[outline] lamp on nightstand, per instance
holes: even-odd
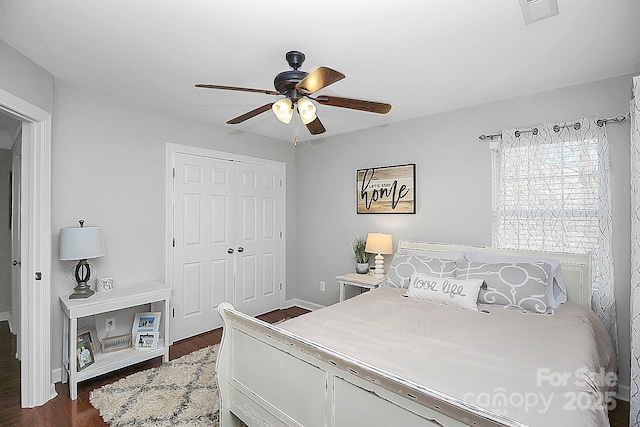
[[[375,264],[374,277],[378,279],[384,279],[384,266],[383,268],[384,261],[383,254],[393,254],[392,237],[390,234],[376,233],[368,233],[365,251],[369,253],[375,253]]]
[[[84,220],[79,220],[80,227],[74,227],[64,228],[60,230],[60,260],[65,261],[70,260],[79,261],[71,270],[70,274],[73,280],[77,282],[74,292],[68,297],[71,299],[87,298],[95,293],[87,282],[94,276],[95,268],[87,262],[87,259],[100,257],[105,255],[104,246],[101,227],[90,226],[84,228]]]

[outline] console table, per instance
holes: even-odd
[[[69,381],[69,391],[71,400],[75,400],[77,396],[77,383],[130,365],[162,356],[164,362],[169,361],[171,295],[172,289],[158,282],[145,282],[116,288],[109,292],[99,292],[87,299],[69,299],[67,295],[59,297],[64,317],[63,328],[62,382]],[[94,363],[78,372],[77,367],[76,347],[77,343],[77,322],[79,318],[128,308],[151,303],[151,311],[162,311],[159,328],[160,336],[157,349],[153,350],[137,350],[133,348],[107,353],[100,353],[94,354]]]

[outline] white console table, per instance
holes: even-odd
[[[61,308],[65,315],[63,331],[62,382],[69,381],[70,400],[75,400],[77,396],[77,383],[136,363],[162,356],[164,362],[169,361],[171,288],[157,282],[146,282],[116,288],[109,292],[100,292],[86,299],[70,299],[66,296],[60,296]],[[78,318],[119,310],[146,304],[151,304],[151,311],[162,311],[159,330],[161,334],[157,350],[137,350],[133,348],[107,353],[99,353],[94,356],[95,362],[81,371],[77,372],[77,361],[75,349],[77,344],[77,322]]]

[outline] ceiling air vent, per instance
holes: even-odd
[[[525,22],[528,25],[547,18],[555,16],[559,14],[558,4],[558,0],[519,0]]]

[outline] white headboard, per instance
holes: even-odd
[[[413,251],[418,252],[422,251],[437,252],[480,252],[530,258],[551,258],[559,260],[563,279],[567,288],[568,300],[582,305],[591,309],[592,291],[592,267],[590,254],[574,254],[518,250],[498,249],[486,247],[450,244],[420,242],[418,241],[401,240],[398,245],[398,252],[405,251]]]

